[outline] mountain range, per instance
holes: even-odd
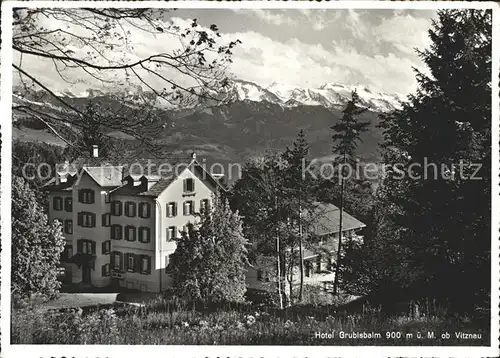
[[[362,85],[347,85],[335,83],[327,83],[315,88],[307,88],[275,83],[265,86],[252,82],[241,80],[232,80],[226,88],[223,95],[228,102],[240,101],[267,102],[280,105],[284,107],[293,107],[304,105],[340,109],[350,100],[352,91],[357,91],[363,106],[375,112],[389,112],[399,107],[399,102],[405,98],[399,93],[387,93]],[[177,104],[168,102],[150,92],[143,90],[142,86],[133,86],[113,91],[104,91],[100,89],[91,88],[76,94],[68,90],[57,93],[60,97],[75,98],[91,98],[100,97],[112,93],[117,97],[126,98],[137,96],[146,96],[156,101],[156,106],[171,110],[177,109],[196,108],[202,106],[198,101],[188,101],[190,105],[181,107]],[[211,101],[212,105],[217,103]]]
[[[82,110],[89,101],[104,103],[110,107],[116,107],[120,105],[118,98],[148,95],[153,99],[160,114],[163,130],[154,134],[155,142],[165,147],[165,152],[172,152],[189,150],[196,151],[199,156],[207,158],[207,162],[227,163],[232,162],[240,163],[267,150],[280,150],[291,145],[300,129],[304,129],[310,144],[310,152],[313,157],[328,160],[331,156],[332,140],[330,127],[339,121],[342,115],[342,109],[350,98],[351,91],[355,89],[360,97],[362,105],[370,109],[361,115],[360,120],[371,122],[367,132],[362,134],[357,153],[363,162],[378,162],[380,158],[378,146],[382,140],[382,132],[377,126],[379,121],[378,114],[391,111],[398,107],[403,97],[397,94],[386,94],[362,85],[352,86],[337,84],[326,84],[317,88],[302,88],[278,84],[263,86],[247,81],[237,80],[231,82],[226,94],[229,98],[229,102],[219,105],[193,102],[193,105],[181,108],[170,103],[166,103],[140,88],[121,88],[116,91],[108,92],[94,88],[78,94],[67,92],[58,93],[60,98]],[[14,102],[38,106],[38,110],[66,113],[57,99],[50,96],[27,96],[15,88],[13,98]],[[26,140],[38,140],[58,143],[56,136],[51,141],[48,129],[35,131],[25,126],[16,125],[14,136]],[[136,142],[133,138],[117,131],[109,131],[109,135],[132,143]]]

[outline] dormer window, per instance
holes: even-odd
[[[184,192],[186,193],[190,193],[195,191],[195,186],[194,179],[192,178],[187,178],[185,179],[184,180]]]

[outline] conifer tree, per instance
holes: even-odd
[[[338,239],[337,256],[333,289],[334,296],[337,293],[339,280],[341,261],[342,239],[342,221],[344,201],[344,195],[346,175],[345,170],[346,165],[354,166],[355,160],[355,151],[360,140],[360,134],[368,129],[369,122],[358,122],[358,116],[368,110],[359,106],[360,100],[359,96],[354,90],[351,95],[351,100],[347,103],[346,107],[343,111],[343,115],[340,121],[330,128],[334,131],[332,138],[334,143],[333,148],[333,153],[337,155],[335,162],[340,167],[339,174],[340,181],[339,226]]]
[[[428,33],[432,42],[428,49],[418,52],[430,74],[416,71],[418,89],[400,109],[381,118],[384,131],[383,157],[386,164],[398,164],[400,170],[388,170],[379,192],[378,212],[382,213],[377,236],[377,247],[397,250],[392,266],[380,262],[390,269],[376,270],[382,273],[377,282],[392,281],[400,287],[411,289],[421,295],[427,295],[452,304],[460,304],[456,309],[469,309],[488,300],[490,276],[490,251],[491,118],[491,10],[441,10]]]

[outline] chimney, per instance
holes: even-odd
[[[196,158],[196,153],[194,152],[192,152],[191,156],[192,160],[195,160]]]
[[[98,145],[92,145],[93,155],[93,157],[97,158],[98,156]]]

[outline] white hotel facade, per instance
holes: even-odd
[[[214,193],[219,189],[223,189],[217,178],[209,173],[197,162],[194,154],[189,157],[174,157],[155,162],[134,160],[127,163],[106,163],[105,159],[98,158],[96,148],[94,158],[78,161],[59,169],[56,177],[45,187],[49,192],[49,220],[59,220],[62,224],[66,245],[61,259],[68,281],[102,287],[115,283],[122,287],[151,292],[161,292],[170,285],[171,280],[166,269],[170,256],[176,249],[176,239],[189,223],[195,223],[201,212],[209,210]],[[174,170],[167,175],[156,172],[165,165]]]

